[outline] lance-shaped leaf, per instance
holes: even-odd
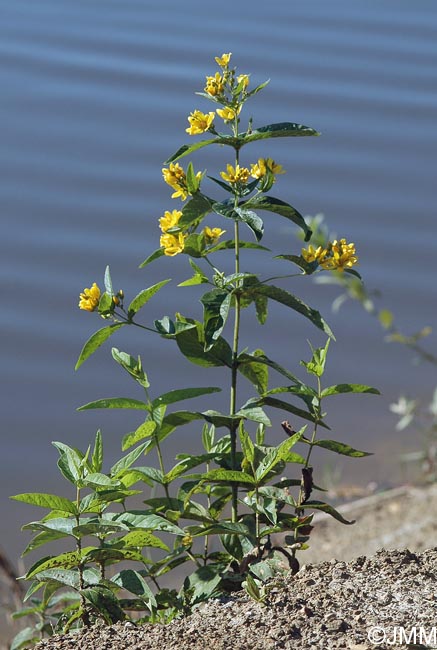
[[[143,268],[152,262],[164,256],[164,248],[160,248],[158,249],[157,249],[144,260],[139,266],[139,268]]]
[[[232,352],[231,348],[224,338],[219,337],[213,346],[209,350],[205,352],[205,335],[203,325],[196,320],[191,323],[177,323],[176,340],[178,346],[183,355],[187,357],[194,364],[206,367],[212,367],[223,366],[232,367]]]
[[[218,482],[235,483],[255,485],[256,483],[253,477],[247,473],[235,470],[215,469],[207,472],[201,476],[202,480],[210,482]]]
[[[316,271],[319,266],[318,262],[306,262],[302,256],[290,255],[277,255],[274,259],[281,259],[289,261],[297,265],[305,274],[310,275]]]
[[[66,513],[70,513],[76,515],[79,513],[75,503],[63,497],[45,493],[23,493],[10,497],[10,498],[21,502]]]
[[[169,164],[178,160],[190,154],[199,149],[214,143],[219,143],[220,138],[213,138],[215,139],[205,140],[199,141],[191,145],[183,145],[171,156],[166,160],[164,164]],[[225,144],[227,142],[220,142],[221,144]]]
[[[84,361],[90,357],[110,336],[126,324],[127,323],[114,323],[95,332],[87,341],[82,349],[75,367],[75,371],[82,365]]]
[[[136,359],[129,354],[118,350],[117,348],[112,348],[111,352],[113,359],[135,379],[142,387],[147,388],[150,386],[147,376],[142,367],[141,357]]]
[[[156,284],[148,288],[143,290],[133,299],[129,305],[128,310],[128,314],[129,318],[132,318],[153,296],[164,286],[171,280],[167,279]]]
[[[169,405],[183,400],[192,399],[200,396],[217,392],[221,392],[221,388],[215,387],[195,387],[191,388],[177,389],[163,394],[157,398],[152,403],[152,407],[155,408],[162,405]]]
[[[238,360],[238,371],[244,376],[255,386],[259,394],[265,393],[268,388],[268,367],[265,363],[256,361],[258,357],[265,357],[263,350],[255,350],[251,355],[244,353],[239,355]]]
[[[381,394],[378,390],[370,386],[359,384],[342,383],[325,388],[322,392],[321,395],[322,398],[327,396],[348,393],[360,393]]]
[[[235,250],[235,240],[225,240],[212,247],[207,249],[208,254],[219,251],[224,250]],[[269,251],[270,249],[259,244],[252,242],[240,241],[239,243],[240,249],[251,249],[256,250]]]
[[[318,328],[335,340],[335,338],[329,326],[324,320],[318,311],[310,307],[298,298],[285,290],[276,286],[260,284],[254,287],[253,290],[254,295],[262,295],[274,300],[290,308],[299,313],[308,319]]]
[[[290,450],[301,438],[304,432],[305,428],[302,429],[289,438],[286,439],[276,447],[269,450],[263,460],[256,469],[256,475],[255,475],[257,483],[261,482],[268,474],[272,470],[276,467],[277,464],[285,460],[289,454]]]
[[[245,207],[239,207],[235,208],[235,213],[239,216],[239,220],[247,224],[254,234],[258,242],[262,239],[264,232],[264,225],[262,220],[253,210],[249,210]]]
[[[344,524],[350,525],[356,522],[354,520],[348,521],[334,508],[328,504],[320,501],[306,501],[303,505],[304,509],[318,510],[324,512]]]
[[[238,360],[241,365],[254,362],[267,365],[296,384],[300,385],[305,386],[298,378],[286,369],[276,362],[272,360],[259,350],[250,354],[244,352],[239,355]]]
[[[86,404],[76,409],[79,411],[94,409],[122,409],[145,410],[149,410],[149,405],[142,401],[130,398],[119,397],[117,398],[109,398],[97,400]]]
[[[152,436],[157,426],[155,422],[151,420],[147,420],[139,426],[135,431],[127,434],[123,437],[122,446],[122,451],[128,450],[127,449],[145,438]]]
[[[87,547],[80,552],[74,551],[63,553],[56,556],[45,557],[38,560],[35,564],[31,566],[26,575],[26,579],[28,580],[35,576],[42,571],[53,568],[57,568],[70,569],[80,565],[85,555],[89,552],[92,547]]]
[[[316,446],[333,451],[339,454],[351,457],[364,457],[369,456],[374,454],[362,451],[355,449],[347,444],[332,440],[317,440],[311,444],[314,446]]]
[[[255,405],[262,406],[268,406],[289,412],[301,418],[311,422],[315,422],[315,415],[297,407],[287,402],[268,396],[264,396],[264,397],[252,399],[247,402],[244,408]],[[329,430],[329,426],[318,419],[318,424],[323,427]]]
[[[124,612],[117,598],[109,588],[99,585],[98,585],[84,589],[82,589],[80,593],[97,611],[109,625],[125,619],[126,617]]]
[[[218,339],[225,325],[229,312],[232,298],[232,294],[225,290],[217,288],[204,294],[201,299],[204,309],[204,325],[205,345],[204,349],[206,352],[212,348]]]
[[[140,573],[131,569],[125,569],[111,578],[111,581],[120,587],[140,597],[145,600],[149,607],[151,606],[155,607],[157,606],[154,594],[143,577]]]
[[[135,530],[130,532],[120,539],[118,539],[115,545],[117,548],[126,547],[124,548],[135,547],[137,548],[148,547],[160,548],[168,552],[169,548],[159,538],[149,531],[143,530]]]
[[[199,221],[210,212],[212,211],[212,205],[213,201],[206,196],[199,192],[189,200],[182,210],[182,215],[177,224],[179,228],[186,229],[193,224]]]
[[[290,122],[284,122],[280,123],[276,123],[260,127],[251,131],[250,133],[243,133],[238,137],[242,145],[253,141],[277,137],[291,137],[314,136],[320,135],[320,133],[310,127]]]
[[[307,241],[311,238],[312,232],[306,223],[304,218],[297,210],[287,203],[279,199],[266,195],[259,195],[242,204],[241,207],[258,209],[276,213],[290,220],[303,230],[305,237],[305,241]]]
[[[143,454],[149,444],[147,442],[140,445],[117,461],[111,468],[110,473],[111,477],[116,477],[122,472],[126,470],[131,467],[136,460]]]

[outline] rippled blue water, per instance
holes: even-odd
[[[215,6],[195,1],[158,3],[87,0],[0,0],[0,202],[2,225],[2,400],[1,509],[9,524],[2,527],[1,545],[10,551],[26,544],[18,525],[39,514],[7,501],[7,494],[33,490],[56,491],[59,486],[51,440],[60,440],[85,448],[98,426],[102,427],[110,459],[118,453],[121,435],[139,423],[137,415],[116,412],[76,413],[76,406],[99,397],[135,394],[135,389],[111,361],[108,346],[74,374],[73,368],[82,343],[100,323],[76,308],[78,292],[96,280],[101,282],[105,266],[110,263],[115,284],[132,294],[164,277],[189,276],[185,259],[165,260],[140,271],[137,266],[158,244],[157,218],[173,204],[161,177],[162,161],[185,141],[186,115],[195,108],[209,108],[194,92],[202,89],[205,75],[215,72],[214,56],[231,50],[239,72],[252,72],[253,84],[272,78],[269,86],[252,105],[255,126],[274,121],[296,121],[319,129],[323,137],[261,143],[252,156],[272,155],[289,173],[278,180],[275,193],[305,214],[324,213],[333,230],[358,244],[360,269],[369,286],[382,290],[381,305],[392,309],[402,330],[410,333],[437,321],[436,296],[437,10],[434,2],[297,1],[264,3],[223,0]],[[360,381],[380,387],[383,398],[345,396],[333,402],[329,418],[335,438],[384,454],[384,460],[344,462],[344,478],[381,481],[396,468],[395,454],[408,437],[394,433],[394,420],[387,406],[402,390],[426,399],[436,384],[435,368],[411,365],[411,355],[384,343],[380,329],[357,305],[348,304],[336,315],[329,313],[336,290],[297,279],[287,287],[321,310],[338,336],[331,354],[330,381]],[[141,354],[156,392],[180,386],[215,383],[218,379],[178,358],[171,343],[129,332],[113,342],[122,349]],[[298,360],[308,355],[306,338],[319,345],[324,339],[302,319],[273,308],[270,324],[247,332],[247,346],[263,345],[273,358]],[[191,309],[194,291],[176,292],[175,283],[151,302],[151,318]],[[284,254],[295,245],[294,229],[273,214],[266,221],[266,243]],[[225,151],[199,152],[193,159],[199,168],[225,165]],[[247,253],[247,266],[272,275],[278,268],[254,253]],[[196,449],[196,437],[187,430],[181,443],[184,449]],[[427,344],[432,351],[437,339],[434,334]],[[272,437],[280,439],[277,424]]]

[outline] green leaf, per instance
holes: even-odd
[[[312,136],[317,136],[321,134],[309,127],[294,123],[285,122],[281,123],[276,123],[257,128],[249,133],[242,133],[239,138],[243,144],[254,141],[264,139],[278,137],[289,137]]]
[[[155,422],[151,420],[147,420],[139,426],[134,432],[129,433],[124,436],[122,443],[122,451],[128,450],[127,449],[145,438],[152,436],[157,426]]]
[[[76,515],[78,512],[77,507],[75,503],[63,497],[44,493],[22,493],[9,498],[25,503],[62,512]]]
[[[313,445],[333,451],[339,454],[351,457],[363,457],[373,455],[372,453],[357,450],[346,444],[337,441],[331,440],[318,440],[313,443]]]
[[[324,512],[328,514],[337,520],[344,524],[350,525],[356,522],[355,520],[349,521],[344,518],[338,511],[328,504],[320,501],[306,501],[303,505],[304,509],[318,510]]]
[[[278,214],[290,220],[303,230],[305,237],[305,241],[307,241],[311,238],[312,232],[306,223],[304,218],[295,208],[279,199],[266,195],[260,195],[250,199],[250,200],[243,204],[245,208],[254,208],[260,210],[264,210]]]
[[[29,570],[26,575],[26,579],[28,580],[37,575],[42,571],[49,569],[55,568],[70,569],[78,566],[81,564],[83,555],[79,552],[74,551],[70,552],[62,553],[56,556],[44,557],[37,561]],[[89,548],[83,550],[88,552]]]
[[[212,211],[211,200],[203,194],[199,192],[189,200],[182,210],[182,215],[177,226],[184,230],[195,224],[205,217],[208,213]]]
[[[33,647],[37,642],[41,640],[41,636],[40,633],[35,626],[28,626],[18,632],[13,638],[11,643],[10,650],[23,650],[26,648]]]
[[[108,625],[125,619],[126,617],[124,612],[119,603],[118,599],[109,588],[100,585],[80,590],[81,594],[97,611],[105,620]]]
[[[319,329],[335,340],[335,338],[330,328],[317,310],[311,308],[298,298],[281,288],[271,285],[258,284],[253,289],[254,295],[263,295],[280,303],[290,308],[299,313],[308,319]]]
[[[208,254],[222,250],[234,250],[235,246],[235,240],[225,240],[212,247],[208,249]],[[249,242],[241,241],[239,243],[240,249],[251,249],[256,250],[269,251],[269,249],[259,244],[253,242]]]
[[[131,302],[128,308],[128,314],[129,318],[132,318],[153,296],[164,286],[171,280],[167,279],[160,282],[148,288],[141,291]]]
[[[165,518],[155,514],[148,514],[141,511],[131,511],[123,513],[115,515],[116,520],[124,523],[136,529],[142,528],[146,530],[161,531],[177,535],[184,535],[185,533],[183,529],[165,519]]]
[[[89,487],[96,489],[102,488],[105,489],[117,489],[124,486],[119,481],[114,479],[104,474],[100,473],[89,473],[83,480],[84,486]]]
[[[372,387],[366,385],[358,384],[342,383],[325,388],[322,392],[321,395],[322,398],[327,396],[348,393],[360,393],[381,394],[378,390]]]
[[[310,362],[301,361],[301,365],[302,365],[306,368],[308,373],[312,374],[318,377],[322,376],[325,370],[326,363],[328,350],[330,342],[330,339],[328,339],[325,346],[318,348],[313,348],[310,342],[309,344],[313,354]]]
[[[244,376],[255,386],[259,394],[265,393],[268,388],[268,367],[263,363],[256,362],[256,357],[264,356],[264,352],[261,350],[256,350],[250,355],[245,354],[247,353],[240,354],[238,358],[238,371]],[[250,356],[253,360],[249,360]]]
[[[289,261],[297,265],[305,274],[310,275],[316,271],[319,266],[317,262],[306,262],[302,256],[290,255],[278,255],[273,258],[276,259],[281,259]]]
[[[144,410],[148,410],[149,406],[145,402],[130,398],[118,397],[120,398],[112,398],[102,399],[83,405],[76,410],[80,411],[94,409],[121,409]]]
[[[176,341],[178,346],[183,355],[187,357],[192,363],[205,367],[212,367],[223,366],[232,367],[232,351],[228,343],[220,336],[214,345],[205,353],[205,335],[203,326],[199,321],[194,321],[193,323],[181,325],[177,322]]]
[[[232,298],[232,294],[225,290],[217,288],[204,294],[201,299],[204,309],[204,325],[205,345],[204,349],[206,352],[212,348],[220,336],[226,322],[229,312]]]
[[[120,587],[140,597],[145,600],[147,605],[150,609],[157,606],[156,600],[154,595],[147,583],[140,573],[131,569],[125,569],[111,578],[111,581]]]
[[[34,531],[38,530],[46,532],[55,532],[63,536],[71,536],[75,537],[73,530],[75,523],[74,519],[62,517],[58,517],[44,521],[37,521],[26,524],[21,528],[24,530],[32,530]]]
[[[193,277],[182,282],[177,285],[179,286],[191,286],[200,284],[209,283],[209,279],[203,272],[201,268],[191,259],[189,259],[190,266],[194,269],[194,275]]]
[[[143,261],[139,266],[139,268],[143,268],[152,262],[164,256],[164,248],[160,248],[156,250]]]
[[[184,145],[178,149],[175,153],[166,160],[164,164],[168,165],[169,164],[178,160],[190,154],[199,149],[209,145],[215,143],[221,139],[216,137],[215,139],[199,141],[191,145]]]
[[[256,314],[258,322],[263,325],[266,322],[268,314],[268,301],[267,297],[263,296],[255,296],[255,302]]]
[[[303,429],[286,439],[276,447],[269,449],[263,461],[259,465],[256,470],[256,474],[255,474],[257,483],[261,482],[269,473],[269,472],[275,468],[277,464],[285,460],[289,454],[290,450],[302,437],[305,429]]]
[[[148,547],[159,548],[168,552],[169,550],[168,546],[162,542],[159,538],[149,531],[141,530],[136,530],[130,532],[123,537],[117,540],[116,544],[117,548],[122,546],[126,548],[131,547],[139,548]]]
[[[136,460],[143,454],[148,445],[147,442],[140,445],[133,450],[129,453],[117,461],[111,468],[110,473],[111,477],[116,477],[122,472],[127,469],[131,467]]]
[[[118,350],[117,348],[112,348],[111,352],[114,360],[132,377],[144,388],[148,388],[150,385],[147,376],[142,367],[141,357],[136,359],[129,354]]]
[[[239,207],[235,208],[235,212],[238,216],[240,221],[242,221],[247,224],[254,234],[256,239],[258,242],[262,239],[264,232],[264,225],[262,219],[258,216],[256,212],[247,209],[245,203],[245,207]]]
[[[214,593],[218,588],[222,578],[223,569],[222,565],[215,565],[212,564],[199,567],[196,571],[186,578],[184,582],[184,591],[190,594],[190,606],[194,606],[211,598]]]
[[[311,422],[315,422],[315,416],[313,414],[281,400],[267,396],[265,396],[258,399],[252,399],[247,402],[245,406],[249,407],[251,405],[261,405],[273,407],[293,414],[301,418]],[[319,426],[329,429],[328,425],[321,421],[318,421]]]
[[[262,353],[260,354],[261,351],[256,351],[251,354],[245,353],[241,353],[238,358],[240,365],[255,362],[259,364],[263,364],[268,366],[275,370],[280,374],[284,376],[299,385],[305,386],[298,378],[286,369],[276,362],[272,360]]]
[[[221,388],[215,387],[194,387],[192,388],[176,389],[163,394],[157,398],[152,403],[152,408],[154,409],[160,406],[173,404],[181,401],[198,397],[204,395],[221,392]]]
[[[187,167],[186,174],[186,179],[188,191],[190,195],[195,195],[198,190],[199,190],[200,180],[196,178],[196,175],[194,171],[193,164],[190,162]]]
[[[112,297],[114,294],[112,281],[110,273],[110,267],[106,266],[104,277],[104,283],[107,294]]]
[[[202,479],[206,481],[231,483],[235,483],[255,485],[254,478],[248,474],[244,472],[233,470],[218,469],[214,469],[202,475]]]
[[[245,459],[251,464],[252,464],[255,458],[255,448],[249,434],[245,429],[243,423],[240,423],[239,430],[239,434],[241,446],[242,451]]]
[[[242,416],[246,419],[262,424],[269,427],[271,426],[271,422],[263,410],[263,409],[258,406],[247,405],[242,407],[236,414],[238,416]]]
[[[114,323],[95,332],[87,341],[82,349],[75,367],[75,371],[82,365],[84,361],[90,357],[109,337],[126,324],[127,323]]]
[[[91,460],[91,464],[93,471],[97,471],[97,472],[101,471],[103,463],[103,446],[102,437],[100,429],[96,433],[94,448]]]

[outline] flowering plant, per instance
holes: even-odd
[[[82,406],[80,410],[107,408],[136,409],[146,416],[135,431],[124,436],[121,448],[128,452],[105,474],[103,470],[102,436],[98,432],[93,451],[83,452],[55,442],[60,455],[58,465],[64,477],[76,487],[75,500],[39,494],[16,495],[15,499],[50,508],[49,517],[30,526],[38,534],[32,548],[66,535],[77,544],[73,552],[35,563],[25,577],[33,580],[32,593],[44,586],[50,596],[65,584],[77,591],[76,605],[63,620],[67,627],[79,620],[86,623],[99,615],[108,621],[123,619],[129,609],[144,610],[146,620],[168,619],[219,592],[245,588],[256,600],[264,600],[263,582],[282,568],[298,571],[298,551],[307,549],[314,511],[325,511],[341,522],[348,523],[333,507],[311,495],[322,488],[315,486],[310,458],[315,447],[352,457],[368,455],[336,440],[318,438],[319,429],[329,430],[321,402],[342,393],[378,393],[375,389],[362,384],[344,383],[321,387],[332,331],[319,312],[293,294],[243,266],[242,251],[263,254],[269,251],[260,244],[265,226],[258,212],[268,212],[293,222],[308,243],[312,234],[304,218],[293,206],[269,194],[284,168],[271,158],[259,158],[245,166],[240,158],[244,147],[259,140],[319,135],[314,129],[288,121],[255,128],[250,120],[244,132],[240,127],[244,107],[268,82],[250,89],[250,77],[230,67],[231,53],[215,58],[220,70],[207,77],[205,89],[198,94],[218,107],[206,114],[197,109],[188,116],[188,135],[208,134],[209,138],[181,146],[162,169],[163,178],[173,191],[172,198],[182,202],[180,209],[167,210],[159,219],[160,245],[141,265],[142,269],[159,258],[187,254],[193,274],[178,286],[209,285],[202,297],[203,321],[178,312],[146,324],[137,321],[139,312],[170,280],[164,280],[143,290],[126,305],[124,291],[115,292],[108,267],[104,276],[104,292],[95,284],[80,295],[79,307],[111,321],[91,336],[80,353],[77,369],[118,329],[135,325],[174,342],[183,356],[198,366],[228,370],[229,410],[173,410],[174,405],[194,397],[214,395],[222,387],[184,387],[153,397],[141,359],[113,348],[112,357],[144,391],[144,400],[120,397],[101,399]],[[310,359],[301,363],[312,380],[308,383],[260,349],[249,352],[241,347],[241,312],[253,304],[258,322],[265,324],[269,299],[305,318],[328,337],[325,346],[311,349]],[[275,278],[302,277],[327,270],[356,275],[357,257],[354,245],[341,238],[323,246],[303,248],[299,255],[277,254],[280,264],[291,262],[299,271]],[[217,178],[179,163],[184,158],[209,145],[224,145],[234,156]],[[169,436],[185,425],[198,432],[203,449],[196,455],[177,453],[175,466],[168,468],[163,449]],[[191,566],[180,591],[161,589],[161,576],[182,564]],[[154,488],[144,510],[128,510],[125,501],[139,491],[131,487],[141,483]],[[107,567],[122,560],[140,563],[140,570],[124,569],[109,578]],[[239,380],[249,381],[256,393],[243,404],[239,404]],[[223,200],[215,199],[203,189],[207,179],[226,194]],[[273,424],[284,436],[278,445],[271,444],[265,432]],[[233,268],[220,268],[219,262],[221,251],[233,251]],[[155,451],[158,465],[136,466],[138,459]],[[284,418],[278,426],[277,411],[304,423],[299,429]],[[120,587],[132,594],[130,601],[114,598]],[[270,371],[283,380],[279,386],[269,387]],[[108,511],[113,503],[123,504],[123,512]],[[242,228],[247,228],[254,239],[243,240]],[[92,546],[84,546],[84,537],[95,538]],[[289,476],[292,468],[301,466],[297,476]],[[212,225],[204,223],[209,214],[215,216]],[[227,132],[216,125],[219,118]]]

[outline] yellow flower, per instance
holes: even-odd
[[[227,68],[228,65],[231,58],[232,53],[225,53],[220,57],[215,57],[215,60],[219,66],[223,68]]]
[[[175,191],[171,196],[171,198],[176,198],[180,197],[184,202],[189,194],[186,178],[186,174],[182,167],[177,163],[170,163],[169,168],[163,168],[162,171],[163,177],[165,182],[172,187]],[[200,180],[202,176],[202,172],[196,172],[196,179]]]
[[[92,312],[98,307],[100,297],[101,293],[99,288],[97,284],[94,282],[91,288],[85,288],[83,292],[80,295],[80,299],[78,305],[80,309]]]
[[[228,107],[226,107],[222,109],[217,109],[217,114],[225,121],[230,121],[234,120],[237,114],[239,114],[239,113],[241,109],[241,105],[237,111],[235,109]]]
[[[330,246],[330,250],[328,249],[329,256],[319,262],[323,269],[328,270],[334,270],[342,272],[347,268],[351,268],[358,263],[358,259],[354,243],[348,244],[344,238],[339,241],[334,240]]]
[[[227,163],[227,172],[220,172],[220,174],[224,180],[232,184],[239,183],[246,183],[248,180],[250,172],[247,168],[241,167],[237,164],[235,168],[231,165]]]
[[[159,224],[162,232],[165,233],[170,229],[177,225],[182,215],[182,211],[174,210],[172,212],[168,211],[165,212],[163,217],[159,218]]]
[[[168,256],[174,256],[184,251],[185,237],[186,239],[187,235],[180,232],[174,234],[166,233],[160,236],[160,246],[164,248],[164,254]]]
[[[185,173],[182,167],[177,163],[170,163],[169,168],[163,168],[162,171],[163,177],[165,182],[171,186],[179,184],[181,180],[185,180]]]
[[[190,122],[190,127],[185,131],[191,135],[201,134],[211,128],[215,116],[215,112],[209,112],[207,115],[198,110],[194,110],[188,118],[189,124]]]
[[[219,228],[211,228],[207,226],[203,229],[203,234],[205,238],[207,244],[215,244],[218,240],[226,231],[222,230]]]
[[[243,83],[243,88],[246,89],[249,84],[249,75],[245,74],[244,74],[237,76],[237,81],[239,85],[242,81]]]
[[[212,96],[222,95],[224,88],[224,82],[222,77],[219,72],[216,72],[214,76],[206,76],[206,85],[204,89],[206,93]]]
[[[280,174],[284,174],[285,170],[271,158],[265,159],[259,159],[257,163],[251,165],[251,171],[250,175],[254,178],[259,179],[266,175],[268,169],[274,175]]]
[[[302,248],[301,254],[304,260],[309,263],[316,262],[320,264],[323,260],[328,251],[320,246],[316,249],[310,244],[307,249]]]

